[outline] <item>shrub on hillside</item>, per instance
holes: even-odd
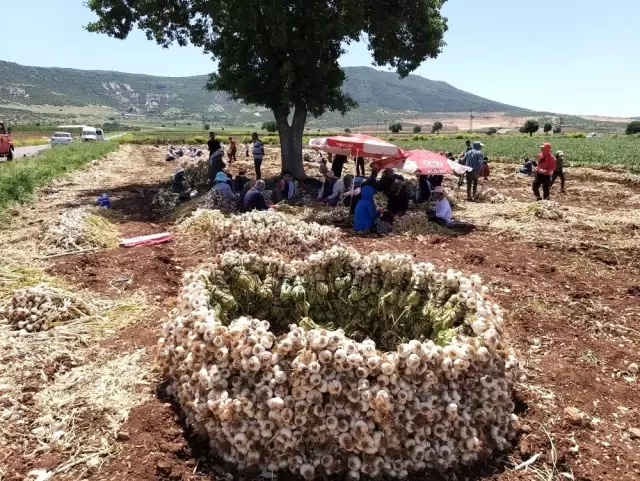
[[[640,133],[640,121],[631,121],[627,126],[625,131],[627,135],[630,135]]]

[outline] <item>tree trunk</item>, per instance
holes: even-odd
[[[274,111],[274,113],[280,137],[281,153],[281,172],[288,171],[297,179],[303,179],[307,177],[304,169],[302,151],[302,140],[307,113],[305,105],[296,105],[291,125],[289,125],[288,116],[285,110]]]

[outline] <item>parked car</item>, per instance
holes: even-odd
[[[99,128],[96,128],[96,139],[100,141],[104,141],[105,139],[103,130]]]
[[[1,120],[0,123],[0,157],[6,157],[8,161],[12,161],[13,157],[14,147],[10,130]]]
[[[51,138],[51,146],[60,145],[65,145],[69,144],[73,142],[73,138],[71,134],[66,132],[55,132]]]
[[[97,139],[97,133],[95,128],[91,127],[83,127],[81,137],[83,141],[96,141]]]

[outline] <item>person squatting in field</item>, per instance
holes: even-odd
[[[561,186],[561,193],[565,193],[565,178],[563,170],[564,158],[564,154],[561,150],[556,153],[556,166],[551,178],[550,187],[553,185],[557,178],[560,178]]]
[[[552,175],[556,169],[556,159],[551,152],[551,143],[545,142],[541,147],[541,151],[537,158],[538,162],[537,163],[535,179],[532,186],[534,194],[537,200],[542,200],[542,198],[546,200],[550,198],[550,187]],[[540,188],[542,185],[543,197],[541,197],[540,194]]]

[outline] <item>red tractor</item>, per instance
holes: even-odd
[[[9,162],[13,160],[14,147],[11,135],[4,123],[5,122],[0,121],[0,158],[5,156]]]

